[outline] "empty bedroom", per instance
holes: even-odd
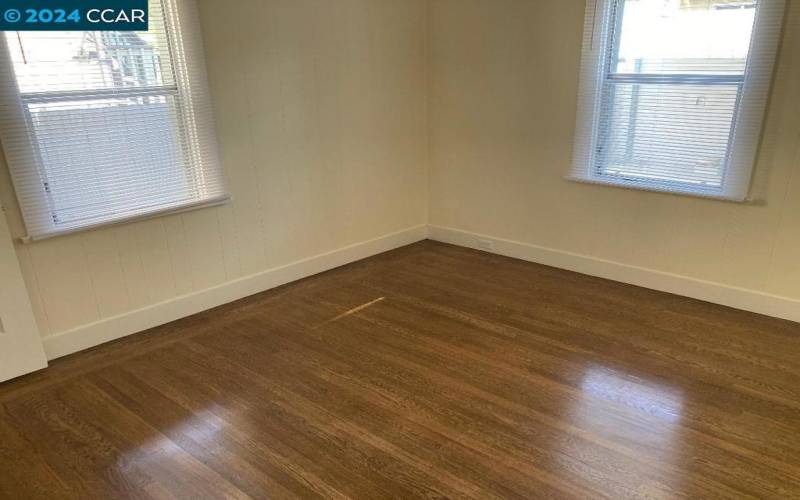
[[[498,499],[800,499],[800,2],[782,0],[2,0],[0,15],[0,499],[447,498]]]

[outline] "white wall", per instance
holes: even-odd
[[[427,223],[426,1],[422,0],[238,0],[233,3],[216,0],[200,0],[208,66],[222,152],[222,162],[234,201],[229,205],[41,241],[16,248],[41,333],[46,339],[188,294],[209,290],[240,278]],[[5,165],[0,165],[0,199],[8,209],[13,233],[20,237],[24,232]]]
[[[764,150],[758,163],[757,193],[762,201],[746,205],[567,182],[563,179],[571,161],[584,8],[584,0],[431,0],[431,68],[430,105],[431,127],[431,225],[492,236],[539,247],[642,268],[800,300],[800,96],[800,4],[792,2],[764,139]]]

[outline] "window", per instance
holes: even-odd
[[[219,203],[227,200],[218,160],[196,9],[193,0],[150,0],[148,32],[0,32],[0,133],[29,237],[37,239],[108,224]]]
[[[588,0],[583,53],[580,97],[572,179],[590,182],[743,201],[747,197],[762,127],[784,11],[784,0]]]

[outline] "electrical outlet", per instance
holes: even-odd
[[[491,252],[495,250],[495,244],[493,240],[485,239],[479,239],[478,242],[478,247],[482,250]]]

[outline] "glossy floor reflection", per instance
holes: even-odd
[[[623,408],[628,408],[632,413],[652,416],[664,425],[672,425],[679,424],[682,416],[683,400],[683,391],[678,387],[669,385],[665,382],[657,383],[646,381],[638,378],[634,375],[622,373],[610,369],[598,367],[589,367],[585,373],[581,385],[581,389],[586,399],[600,399],[616,403]]]
[[[800,498],[800,325],[509,259],[430,242],[423,242],[59,361],[46,371],[0,386],[0,498],[427,498]]]

